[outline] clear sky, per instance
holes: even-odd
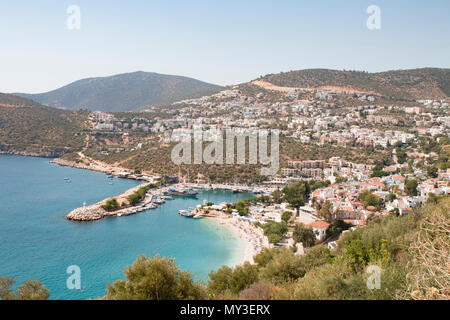
[[[0,1],[0,92],[19,92],[36,93],[52,90],[82,78],[110,75],[138,70],[187,76],[222,85],[246,82],[264,74],[309,68],[326,68],[354,70],[365,70],[371,72],[422,67],[450,67],[450,0],[417,1],[413,0],[293,0],[223,0],[98,1],[92,0],[51,1],[43,0]],[[369,16],[365,11],[370,4],[381,8],[381,30],[369,30],[365,24]],[[69,5],[78,5],[81,10],[81,30],[68,30],[66,22],[69,15],[66,11]]]

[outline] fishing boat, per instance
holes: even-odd
[[[64,180],[69,181],[72,179],[67,177],[65,178],[64,179]]]
[[[192,197],[194,197],[196,198],[198,194],[198,192],[196,192],[188,190],[178,190],[171,188],[166,193],[166,194],[174,196]]]

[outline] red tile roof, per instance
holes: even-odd
[[[331,225],[325,221],[321,220],[318,221],[315,221],[309,224],[308,225],[314,228],[325,228]]]

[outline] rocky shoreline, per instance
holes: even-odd
[[[62,155],[63,154],[53,152],[49,152],[41,153],[27,151],[7,150],[0,150],[0,154],[5,155],[12,155],[27,156],[34,157],[53,158],[58,157]]]
[[[115,172],[121,171],[123,170],[122,168],[118,168],[108,167],[92,164],[87,165],[81,162],[77,162],[68,160],[65,160],[60,158],[56,158],[49,162],[51,163],[59,165],[64,166],[82,169],[100,172],[108,174],[111,174]]]

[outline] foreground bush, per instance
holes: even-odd
[[[17,288],[16,293],[13,292],[12,287],[15,282],[14,278],[8,278],[5,276],[0,276],[0,300],[47,300],[50,295],[49,290],[43,286],[42,282],[35,280],[29,280],[23,283]]]
[[[152,258],[148,258],[142,254],[132,265],[127,267],[124,272],[127,280],[118,280],[111,284],[107,284],[107,291],[103,299],[112,300],[179,300],[204,299],[206,296],[203,286],[199,283],[195,283],[192,279],[192,275],[186,271],[181,271],[173,259],[156,256]]]

